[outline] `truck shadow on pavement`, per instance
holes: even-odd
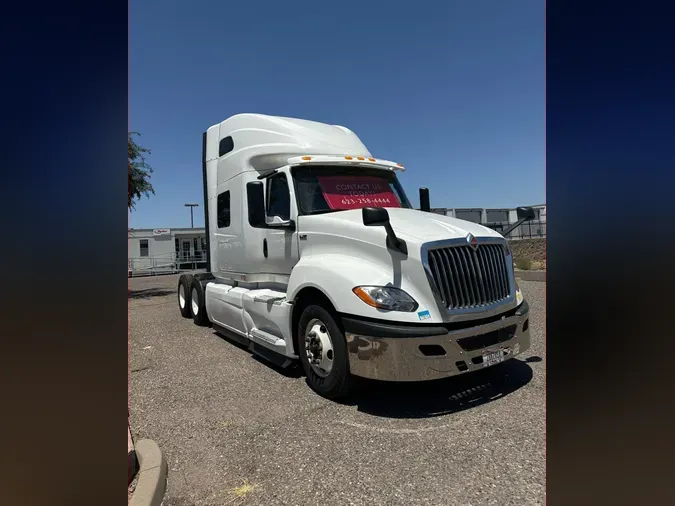
[[[451,414],[485,404],[504,397],[529,383],[534,375],[532,369],[525,361],[514,358],[502,364],[484,370],[445,379],[419,383],[393,383],[359,379],[355,389],[357,391],[346,405],[356,405],[358,411],[381,417],[396,418],[426,418]]]
[[[149,288],[145,289],[133,290],[128,289],[128,299],[149,299],[155,297],[159,297],[176,294],[176,290],[172,289],[158,288]]]
[[[289,378],[293,378],[295,379],[303,377],[304,373],[301,366],[297,363],[292,363],[290,366],[284,367],[252,352],[247,343],[242,342],[241,340],[230,334],[226,334],[222,331],[212,331],[214,336],[228,343],[228,344],[236,347],[250,355],[250,359],[255,361],[266,367],[270,368],[279,374]]]
[[[502,398],[528,384],[533,379],[533,371],[529,364],[543,361],[540,357],[534,356],[523,360],[515,358],[493,367],[445,379],[415,383],[401,382],[387,382],[355,378],[354,393],[346,400],[339,403],[350,406],[356,406],[358,411],[380,417],[395,418],[427,418],[451,414],[485,404]],[[214,335],[235,346],[250,353],[252,359],[288,378],[300,378],[305,376],[301,366],[297,363],[285,368],[271,362],[250,352],[247,345],[220,332],[214,332]]]

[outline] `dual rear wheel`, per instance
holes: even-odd
[[[179,277],[178,286],[178,302],[181,315],[185,318],[191,318],[190,307],[191,301],[190,297],[192,280],[193,276],[189,274],[183,274]]]
[[[206,312],[205,301],[205,288],[201,281],[190,274],[184,274],[180,276],[178,284],[178,302],[181,315],[186,318],[192,318],[195,324],[202,326],[207,326],[211,325]]]
[[[333,309],[322,305],[310,304],[302,310],[296,334],[298,355],[310,387],[321,396],[331,399],[339,399],[347,396],[352,382],[348,362],[348,354],[345,336],[338,323],[339,318]],[[201,281],[190,274],[184,274],[179,277],[178,288],[178,302],[181,315],[186,318],[192,318],[195,324],[202,326],[210,325],[205,306],[205,288]]]

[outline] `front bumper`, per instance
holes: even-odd
[[[350,370],[356,376],[387,381],[422,381],[444,378],[485,368],[483,353],[500,350],[506,361],[530,348],[529,305],[524,301],[519,307],[494,321],[468,326],[469,321],[455,329],[451,326],[406,327],[391,325],[388,332],[386,324],[361,321],[353,319],[344,319]]]

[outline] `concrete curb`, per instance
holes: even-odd
[[[160,506],[162,502],[166,489],[167,474],[168,468],[167,463],[158,445],[152,440],[147,439],[139,441],[135,445],[135,452],[139,463],[138,480],[136,487],[132,495],[128,506]]]
[[[535,281],[546,282],[546,271],[527,271],[515,270],[515,277],[524,281]]]

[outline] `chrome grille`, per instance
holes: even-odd
[[[428,250],[428,265],[436,288],[442,299],[445,306],[449,309],[463,309],[493,304],[509,297],[510,293],[509,272],[507,266],[506,247],[502,244],[485,243],[479,244],[476,249],[468,245],[462,245]]]

